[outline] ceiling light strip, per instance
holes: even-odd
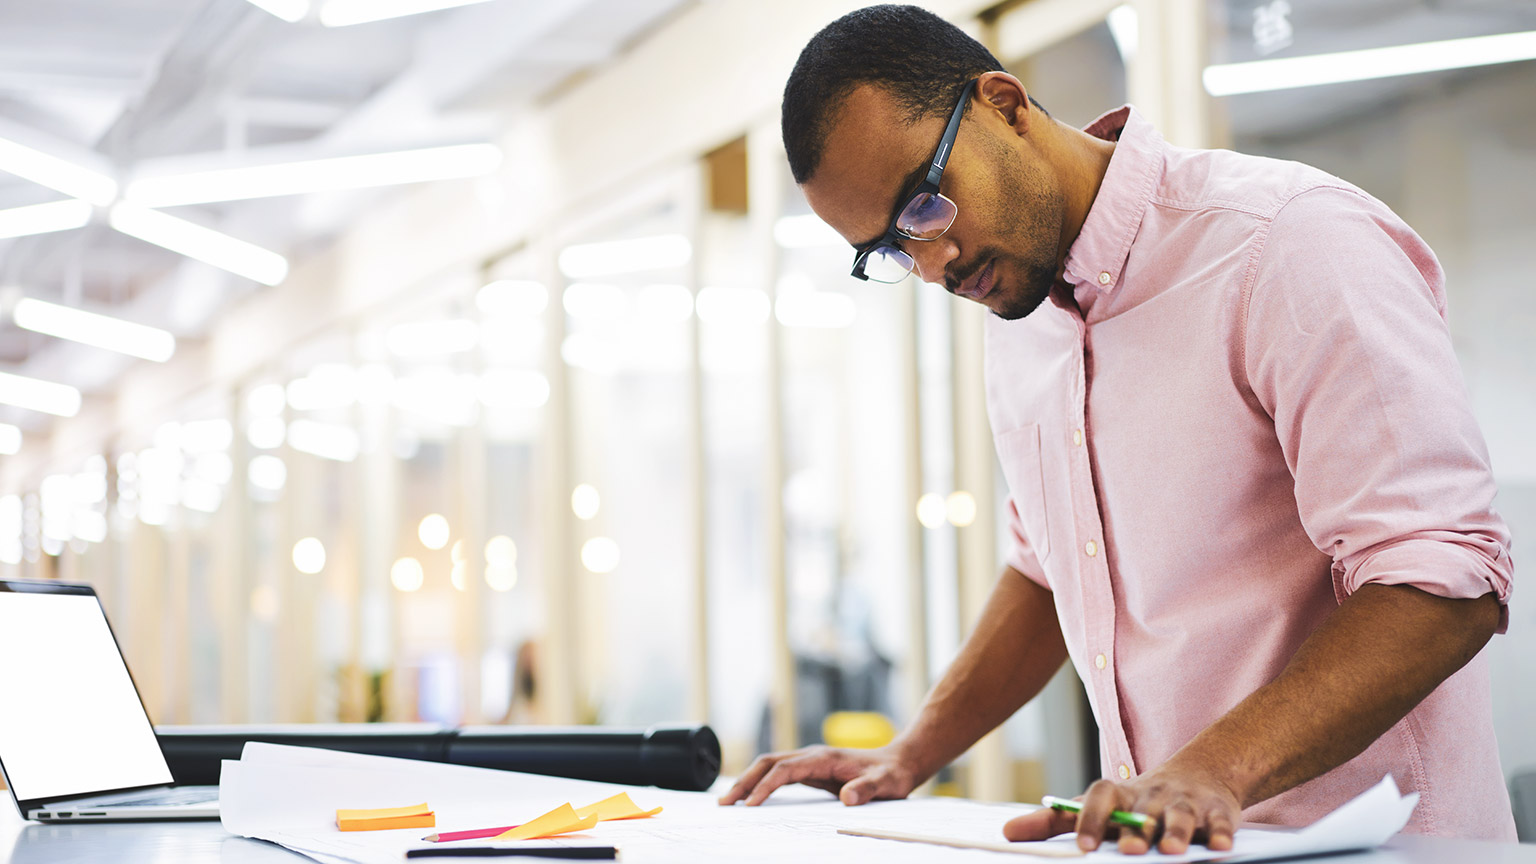
[[[1202,75],[1205,90],[1213,96],[1225,96],[1391,77],[1536,59],[1536,31],[1519,32],[1342,52],[1209,66]]]
[[[117,184],[112,178],[64,159],[5,138],[0,138],[0,171],[11,173],[75,198],[100,206],[106,206],[114,200],[117,192]]]
[[[0,372],[0,403],[16,407],[64,417],[73,417],[79,412],[81,405],[81,394],[79,390],[67,385]]]
[[[296,23],[305,18],[308,13],[310,4],[307,0],[248,0],[251,4],[287,22]]]
[[[167,361],[175,351],[175,337],[168,331],[74,308],[24,297],[16,305],[12,315],[18,327],[35,332],[157,362]]]
[[[482,143],[224,169],[136,180],[129,184],[124,197],[143,207],[162,207],[250,199],[481,176],[495,171],[503,158],[498,146]]]
[[[72,199],[67,200],[0,210],[0,239],[28,236],[75,229],[89,224],[93,211],[92,205],[85,200]]]
[[[288,273],[287,260],[279,254],[222,233],[158,211],[121,203],[112,208],[109,215],[110,226],[118,231],[269,286],[281,283]]]
[[[487,0],[329,0],[320,9],[319,17],[322,24],[328,27],[341,27],[475,4]]]

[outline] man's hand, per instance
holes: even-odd
[[[1010,820],[1004,827],[1004,836],[1010,841],[1042,840],[1076,829],[1078,846],[1085,851],[1097,849],[1104,840],[1118,835],[1121,854],[1145,854],[1154,844],[1164,854],[1183,854],[1192,842],[1203,843],[1212,850],[1231,850],[1234,832],[1241,812],[1236,796],[1210,773],[1171,762],[1130,782],[1095,781],[1084,796],[1081,814],[1044,809]],[[1113,810],[1144,813],[1156,820],[1145,829],[1130,829],[1108,821]]]
[[[799,783],[832,792],[846,805],[853,806],[871,801],[905,798],[920,782],[911,770],[901,764],[889,747],[865,750],[837,749],[825,746],[813,746],[785,753],[761,755],[718,802],[725,806],[744,800],[747,806],[759,805],[775,790],[790,783]]]

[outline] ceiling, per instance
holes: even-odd
[[[1531,0],[1212,0],[1212,13],[1221,23],[1222,34],[1211,47],[1212,62],[1232,63],[1303,56],[1496,34],[1536,30],[1536,3]],[[1227,97],[1221,100],[1235,140],[1246,143],[1258,138],[1280,139],[1305,137],[1330,126],[1374,111],[1393,110],[1402,103],[1456,87],[1481,76],[1502,74],[1508,67],[1490,66],[1347,83],[1325,87],[1311,87]],[[1284,12],[1280,34],[1261,25],[1262,11],[1278,7]]]
[[[285,161],[495,139],[513,116],[579,74],[614,58],[690,0],[501,0],[348,27],[328,28],[311,19],[290,24],[244,0],[13,0],[0,4],[0,136],[19,131],[65,157],[96,164],[122,182],[139,175],[191,170],[212,160]],[[4,312],[22,295],[77,306],[170,330],[180,339],[198,339],[228,305],[262,286],[110,229],[100,207],[90,225],[80,229],[0,241],[0,370],[70,384],[88,393],[107,391],[134,359],[18,329]],[[289,256],[290,260],[322,246],[371,204],[398,191],[381,189],[174,207],[167,212]],[[0,209],[61,200],[61,193],[0,172]],[[42,432],[51,417],[0,405],[0,421]]]
[[[0,136],[18,129],[101,166],[119,180],[204,166],[211,160],[281,161],[492,139],[514,115],[584,72],[608,62],[692,0],[504,0],[343,28],[283,21],[245,0],[10,0],[0,3]],[[0,241],[0,370],[77,386],[87,394],[106,392],[136,359],[19,330],[4,312],[20,295],[64,303],[167,329],[183,340],[197,340],[229,305],[262,286],[112,230],[101,208],[86,228]],[[1536,28],[1536,2],[1516,0],[1210,0],[1222,37],[1212,45],[1212,58],[1232,62]],[[321,248],[379,199],[399,192],[375,189],[168,208],[175,215],[296,258]],[[1462,71],[1228,98],[1224,107],[1240,139],[1305,132],[1483,71]],[[0,209],[60,200],[60,193],[0,172]],[[1285,5],[1290,32],[1282,45],[1260,54],[1253,12]],[[49,428],[47,415],[0,406],[0,420],[36,434]],[[1105,30],[1101,53],[1113,51]]]

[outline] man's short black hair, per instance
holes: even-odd
[[[845,99],[860,84],[873,84],[886,89],[905,113],[904,119],[909,125],[930,116],[948,116],[967,81],[989,71],[1001,71],[1004,67],[985,47],[951,23],[927,10],[907,5],[875,5],[852,12],[824,27],[803,49],[787,83],[782,104],[782,135],[795,182],[805,183],[819,166],[832,119]]]

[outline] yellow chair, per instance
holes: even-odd
[[[890,743],[896,735],[896,730],[890,719],[877,712],[839,711],[825,716],[822,725],[822,740],[832,747],[859,749],[874,749]]]

